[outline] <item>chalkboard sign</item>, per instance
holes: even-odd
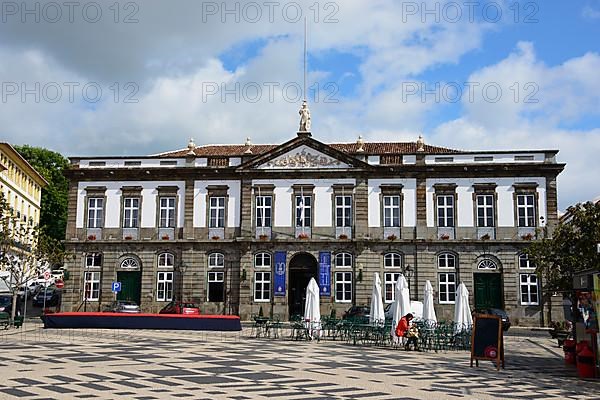
[[[474,359],[478,367],[478,360],[491,360],[496,362],[498,371],[501,364],[504,369],[504,358],[503,335],[501,320],[500,316],[479,314],[475,314],[474,318],[471,347],[471,366],[472,368]]]

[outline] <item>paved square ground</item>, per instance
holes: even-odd
[[[2,348],[0,355],[0,398],[47,399],[249,399],[429,399],[596,399],[600,398],[600,382],[576,379],[575,369],[564,365],[562,352],[549,337],[525,334],[505,337],[506,369],[497,372],[491,362],[482,362],[478,368],[469,367],[469,352],[409,352],[387,348],[361,347],[333,341],[307,342],[251,338],[249,329],[239,333],[100,330],[44,330],[37,324],[29,323],[23,331],[12,330],[0,333]]]

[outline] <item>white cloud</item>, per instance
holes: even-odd
[[[18,93],[0,106],[1,133],[5,140],[48,147],[70,155],[103,154],[150,154],[183,147],[191,136],[199,143],[240,143],[249,135],[254,143],[280,143],[293,137],[298,127],[298,103],[282,99],[282,86],[288,83],[302,86],[302,23],[287,23],[279,13],[272,24],[264,17],[259,23],[233,22],[222,23],[219,15],[202,20],[202,2],[181,1],[174,4],[149,0],[139,4],[139,24],[116,24],[106,17],[100,23],[26,24],[11,22],[0,25],[0,75],[3,81],[20,83],[77,82],[81,85],[96,81],[103,89],[102,100],[97,103],[83,101],[80,90],[73,103],[65,97],[57,103],[31,101],[31,95],[22,102]],[[311,104],[314,136],[323,141],[355,141],[360,133],[368,140],[413,140],[447,104],[421,101],[419,95],[404,100],[402,82],[420,81],[424,73],[439,66],[460,63],[464,55],[481,48],[486,31],[500,28],[499,24],[421,22],[419,18],[400,21],[402,2],[387,0],[364,1],[350,0],[338,4],[337,23],[322,22],[330,10],[320,9],[319,22],[310,24],[309,47],[316,59],[333,51],[350,53],[360,61],[339,73],[342,78],[358,71],[360,83],[351,97],[335,96],[337,103],[324,102],[325,88],[320,87],[321,100]],[[504,91],[498,103],[483,102],[480,90],[472,104],[463,93],[463,115],[434,129],[427,137],[428,143],[468,149],[478,148],[559,147],[561,160],[570,163],[560,184],[561,205],[595,195],[593,185],[586,185],[584,190],[575,191],[573,182],[588,179],[599,172],[593,161],[597,152],[598,130],[572,131],[563,127],[591,116],[598,117],[600,82],[596,77],[600,61],[597,53],[588,53],[551,67],[537,59],[532,43],[524,42],[502,61],[474,72],[468,79],[483,84],[496,81]],[[249,43],[261,43],[256,55],[229,69],[220,60],[221,55]],[[230,93],[223,100],[220,93],[202,98],[210,84],[232,89],[239,83],[239,101]],[[336,79],[321,61],[318,71],[311,69],[309,83]],[[255,85],[263,90],[259,101],[253,102],[243,96],[244,88]],[[523,103],[529,81],[538,85],[537,103]],[[130,80],[139,86],[134,105],[123,103]],[[277,82],[272,102],[269,96],[267,82]],[[119,102],[112,101],[114,82],[119,84]],[[514,82],[519,84],[519,101],[514,102]],[[315,1],[300,1],[305,12]]]

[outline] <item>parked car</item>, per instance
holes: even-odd
[[[158,314],[177,314],[192,315],[196,315],[200,314],[200,309],[196,304],[188,302],[172,301],[160,310]]]
[[[422,318],[423,312],[423,303],[419,301],[410,301],[410,312],[416,320]],[[395,303],[388,303],[384,308],[386,320],[393,320],[393,310],[392,305]]]
[[[54,306],[59,305],[61,297],[61,293],[57,289],[51,288],[40,290],[33,298],[32,305],[40,307],[47,306]]]
[[[473,312],[475,313],[482,314],[499,316],[501,318],[503,330],[503,331],[507,332],[511,325],[511,323],[509,317],[505,310],[494,308],[490,308],[488,309],[478,309]]]
[[[53,269],[55,270],[51,270],[51,275],[54,280],[64,280],[64,269]]]
[[[10,314],[12,311],[12,295],[10,294],[0,294],[0,312],[4,312]]]
[[[104,312],[127,313],[140,313],[141,311],[139,305],[132,301],[121,300],[113,301],[113,302],[105,308]]]
[[[346,311],[342,317],[342,319],[364,318],[369,318],[370,312],[370,307],[368,306],[352,306]]]

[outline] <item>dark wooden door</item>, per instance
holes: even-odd
[[[474,276],[474,285],[475,291],[474,295],[475,301],[475,309],[488,308],[503,308],[502,287],[502,283],[501,274],[497,273],[476,273]]]
[[[121,291],[117,295],[117,300],[126,300],[133,301],[140,305],[141,295],[141,271],[118,271],[117,274],[117,279],[121,284]]]

